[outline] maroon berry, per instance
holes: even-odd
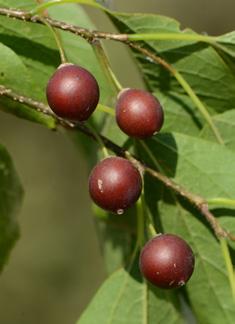
[[[116,106],[116,120],[119,126],[123,132],[132,137],[143,139],[151,136],[160,130],[163,124],[164,116],[162,108],[159,102],[152,94],[148,92],[143,90],[133,89],[124,89],[119,95]]]
[[[83,121],[89,118],[89,117],[95,109],[99,100],[99,87],[97,81],[89,71],[79,66],[71,64],[64,64],[59,67],[50,79],[47,86],[46,93],[49,106],[55,114],[63,118],[76,121]]]
[[[159,287],[168,289],[180,287],[184,285],[188,281],[192,274],[194,269],[194,255],[189,245],[181,238],[172,234],[161,234],[148,241],[141,251],[139,265],[140,263],[140,269],[144,277],[153,284]]]
[[[110,157],[103,160],[96,165],[92,171],[89,180],[89,189],[90,195],[93,200],[97,205],[106,210],[111,211],[115,213],[122,214],[124,210],[133,205],[138,199],[141,193],[142,187],[142,181],[141,176],[138,170],[134,167],[132,163],[127,160],[123,158],[117,157]]]

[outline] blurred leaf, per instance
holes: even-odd
[[[161,291],[148,286],[138,275],[129,274],[125,269],[120,269],[107,279],[101,287],[89,306],[84,312],[76,324],[91,324],[95,323],[110,324],[139,324],[152,323],[156,324],[161,323],[169,323],[174,324],[183,323],[179,313],[179,306],[176,298],[172,292],[166,291]]]
[[[2,270],[3,266],[6,262],[10,252],[15,242],[19,235],[18,222],[17,224],[16,215],[22,202],[23,195],[23,191],[19,180],[10,157],[6,150],[0,145],[0,270]]]
[[[234,138],[235,130],[235,109],[231,110],[221,114],[214,115],[213,118],[214,123],[219,131],[219,132],[223,134],[224,143],[229,149],[234,150],[235,150],[235,136]],[[214,136],[211,131],[209,127],[205,125],[201,132],[200,136],[205,139],[214,141]]]

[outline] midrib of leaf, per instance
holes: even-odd
[[[226,196],[230,197],[230,194],[225,191],[224,188],[219,186],[218,183],[214,182],[213,178],[211,178],[211,176],[202,169],[200,168],[196,165],[189,159],[184,155],[180,155],[185,161],[197,170],[199,170],[201,174],[204,174],[209,180],[210,178],[211,183],[212,183],[221,190],[224,194]],[[160,141],[159,141],[157,137],[155,137],[152,139],[156,141],[160,144],[164,146],[173,152],[177,154],[178,153],[177,150],[176,150],[164,142]]]

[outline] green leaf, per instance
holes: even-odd
[[[0,271],[6,262],[10,252],[13,246],[19,235],[18,224],[16,218],[19,208],[22,202],[23,195],[23,191],[18,177],[13,164],[9,155],[5,149],[0,145]]]
[[[89,306],[82,315],[76,324],[91,324],[95,323],[110,324],[143,324],[152,323],[156,324],[165,323],[170,323],[174,324],[182,322],[179,312],[177,301],[173,293],[165,291],[156,290],[150,287],[137,276],[132,275],[122,268],[107,279],[101,287]]]
[[[231,287],[228,278],[225,262],[218,242],[215,238],[205,219],[188,203],[183,200],[177,201],[177,197],[174,193],[170,193],[165,187],[147,176],[145,182],[145,188],[146,200],[159,231],[177,234],[185,239],[192,247],[195,254],[196,264],[194,273],[192,277],[185,287],[191,304],[199,323],[233,323],[235,314],[235,310]],[[221,197],[233,198],[235,194],[234,187],[233,167],[235,160],[235,154],[223,146],[207,141],[194,138],[186,135],[173,133],[174,134],[159,134],[152,139],[147,141],[148,146],[156,158],[163,172],[180,184],[188,191],[199,195],[205,198],[223,196]],[[146,162],[151,163],[146,157],[146,153],[142,151],[142,157]]]
[[[174,233],[185,239],[190,245],[194,251],[196,263],[194,272],[191,278],[185,287],[187,291],[189,299],[196,316],[198,323],[217,324],[223,323],[230,324],[234,323],[235,313],[235,304],[232,295],[231,287],[230,287],[225,264],[220,248],[220,245],[211,232],[202,222],[201,216],[197,213],[191,214],[184,209],[179,203],[175,204],[167,202],[166,201],[158,203],[158,209],[164,232]]]
[[[9,19],[11,18],[0,16],[0,38],[2,43],[12,49],[19,57],[27,69],[28,77],[31,83],[31,88],[28,87],[27,83],[21,82],[21,92],[37,100],[46,102],[45,93],[45,88],[49,78],[59,64],[59,55],[52,35],[47,27],[40,25],[17,20]],[[29,0],[27,1],[19,1],[18,3],[19,7],[33,4],[35,5],[35,1]]]
[[[222,112],[226,110],[234,108],[235,98],[235,76],[233,71],[227,66],[222,58],[216,50],[208,44],[192,41],[179,41],[165,40],[151,41],[142,39],[141,45],[151,50],[154,54],[159,55],[176,69],[182,75],[209,110],[213,112]],[[172,19],[158,15],[148,14],[123,14],[112,12],[110,15],[113,21],[120,31],[126,33],[157,33],[164,36],[164,33],[172,33],[184,35],[189,33],[196,35],[195,33],[189,30],[180,30],[179,23]],[[182,89],[176,81],[163,67],[153,63],[141,54],[134,51],[139,67],[144,77],[146,84],[151,91],[157,93],[158,89],[164,90],[166,93],[170,92],[183,92]]]
[[[22,61],[20,57],[15,54],[10,48],[0,43],[0,84],[4,85],[15,91],[23,95],[27,95],[32,90],[33,86],[28,70]],[[14,114],[19,117],[43,124],[50,128],[55,128],[55,123],[54,119],[25,106],[12,101],[3,97],[0,97],[1,109]]]
[[[219,131],[219,132],[223,134],[224,143],[229,149],[234,150],[235,150],[235,140],[234,136],[235,132],[235,109],[231,110],[221,114],[214,115],[213,117],[213,121]],[[210,128],[206,125],[205,125],[201,132],[200,136],[205,139],[209,140],[214,141],[214,136],[212,133]]]
[[[166,174],[175,180],[189,191],[202,196],[206,199],[221,197],[234,199],[235,193],[234,170],[235,162],[235,154],[225,147],[215,143],[186,135],[177,133],[171,134],[157,134],[154,138],[147,141],[148,145]],[[148,163],[152,163],[146,157],[143,152],[143,157]]]
[[[198,112],[192,105],[191,99],[187,96],[182,94],[168,92],[167,94],[159,91],[154,93],[160,102],[164,110],[164,122],[163,127],[161,131],[164,132],[169,132],[173,130],[176,132],[182,133],[194,136],[198,136],[201,128],[203,124],[200,114]]]
[[[227,54],[234,60],[235,56],[235,32],[231,32],[217,37],[219,48],[219,49],[223,51]]]
[[[122,214],[118,215],[105,211],[98,207],[94,203],[93,210],[96,216],[99,220],[99,230],[101,234],[101,242],[102,252],[106,266],[107,272],[111,273],[122,267],[126,266],[129,262],[131,255],[133,251],[136,239],[136,208],[134,207],[127,210]]]
[[[124,220],[121,222],[117,220],[118,216],[114,215],[115,219],[111,218],[110,215],[106,215],[109,217],[107,221],[99,221],[99,232],[101,235],[100,239],[101,243],[101,248],[102,254],[104,258],[105,263],[105,267],[108,274],[112,273],[121,267],[125,266],[129,262],[131,254],[134,248],[134,240],[135,236],[134,236],[131,228],[126,225]],[[122,216],[125,217],[125,215]]]

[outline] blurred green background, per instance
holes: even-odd
[[[0,140],[8,149],[14,160],[25,190],[25,197],[23,207],[19,216],[21,235],[0,278],[0,324],[73,324],[81,312],[105,277],[105,272],[97,238],[87,190],[87,181],[88,167],[82,151],[75,147],[69,138],[63,134],[49,131],[40,126],[26,122],[0,112]],[[115,0],[106,1],[111,8],[119,11],[156,13],[174,17],[182,23],[182,28],[187,26],[197,31],[216,35],[234,30],[234,14],[235,4],[234,0],[195,1],[191,0],[154,0],[136,1]],[[114,69],[124,86],[141,86],[141,80],[127,50],[120,44],[106,43]],[[87,11],[99,30],[114,31],[112,25],[103,14],[96,10],[88,8]]]

